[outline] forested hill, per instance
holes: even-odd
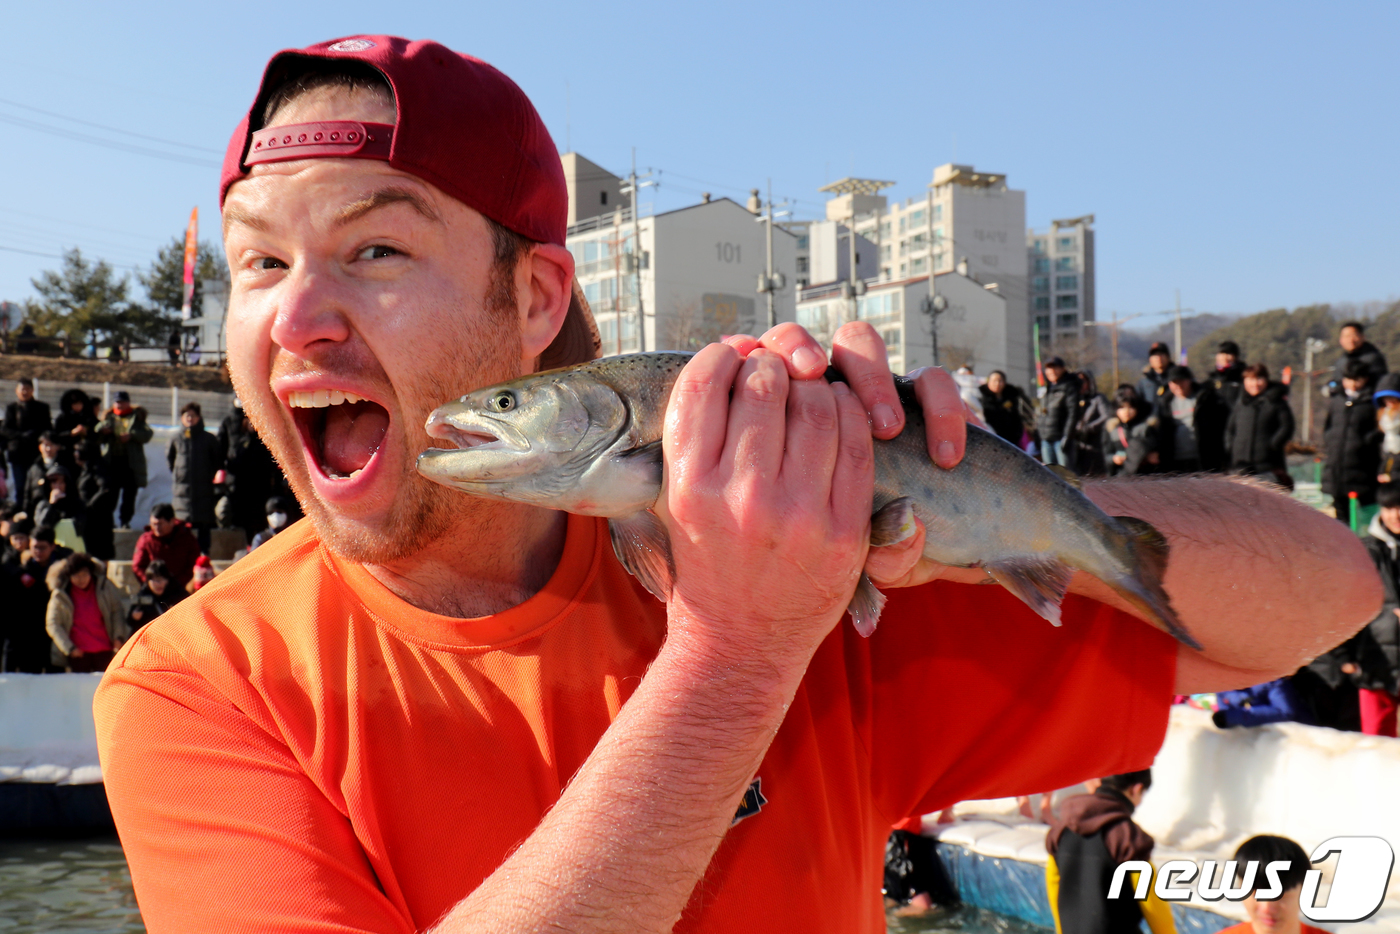
[[[1314,370],[1330,367],[1341,353],[1337,340],[1338,327],[1355,313],[1352,308],[1338,309],[1326,303],[1289,309],[1275,309],[1235,319],[1211,332],[1190,346],[1188,353],[1189,366],[1199,375],[1208,373],[1214,368],[1214,356],[1218,342],[1229,339],[1239,343],[1243,360],[1249,363],[1261,362],[1268,366],[1273,377],[1278,380],[1283,366],[1291,366],[1300,376],[1303,367],[1305,340],[1311,336],[1327,342],[1327,350],[1315,355]],[[1366,324],[1366,335],[1386,356],[1392,368],[1400,367],[1400,302],[1395,302]]]

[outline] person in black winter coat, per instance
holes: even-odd
[[[1202,471],[1224,471],[1226,467],[1224,435],[1230,411],[1209,383],[1197,383],[1189,368],[1178,366],[1169,370],[1169,395],[1157,412],[1162,420],[1162,460],[1168,472],[1187,473]]]
[[[1290,406],[1286,400],[1286,388],[1270,382],[1268,370],[1263,364],[1256,364],[1245,368],[1243,375],[1244,389],[1226,424],[1224,446],[1229,459],[1229,470],[1235,474],[1260,477],[1285,485],[1286,470],[1285,447],[1295,431],[1295,423]]]
[[[199,403],[189,402],[181,410],[182,430],[171,442],[166,456],[172,472],[172,503],[177,519],[187,522],[194,528],[203,552],[208,553],[211,530],[215,523],[214,476],[224,466],[224,457],[217,438],[205,430]]]
[[[97,423],[97,418],[92,399],[81,389],[70,389],[62,395],[59,405],[59,412],[53,422],[53,431],[58,441],[67,451],[72,452],[78,445],[91,439]]]
[[[1338,342],[1344,352],[1338,359],[1334,367],[1333,377],[1328,386],[1330,395],[1340,395],[1344,393],[1342,381],[1345,377],[1345,369],[1349,363],[1356,362],[1362,364],[1367,372],[1370,386],[1374,388],[1381,377],[1388,372],[1387,361],[1379,349],[1365,339],[1363,323],[1356,321],[1350,321],[1343,324],[1339,330]]]
[[[25,479],[31,465],[38,456],[38,441],[41,434],[53,428],[48,404],[34,398],[33,380],[21,377],[15,387],[16,401],[7,405],[0,434],[5,442],[9,462],[14,478],[14,497],[18,500],[24,488]]]
[[[75,459],[79,469],[75,486],[76,493],[83,506],[83,518],[78,530],[83,538],[88,554],[105,562],[115,558],[114,534],[114,513],[118,503],[119,491],[112,482],[101,456],[100,446],[94,441],[88,441],[75,448]]]
[[[1160,465],[1159,438],[1160,421],[1151,411],[1150,405],[1140,397],[1132,386],[1125,384],[1119,386],[1115,396],[1117,406],[1115,416],[1107,421],[1103,430],[1103,450],[1106,468],[1110,476],[1129,476],[1149,474],[1157,471]]]
[[[1168,381],[1168,373],[1171,367],[1171,351],[1165,343],[1157,342],[1152,345],[1149,351],[1148,364],[1142,371],[1142,377],[1137,386],[1138,395],[1151,406],[1155,415],[1162,404],[1169,396]]]
[[[75,528],[83,522],[84,514],[84,507],[75,490],[74,475],[62,465],[54,465],[48,472],[45,479],[47,494],[43,501],[37,504],[34,514],[36,525],[43,527],[56,528],[63,519],[73,519]]]
[[[1381,508],[1370,524],[1363,542],[1378,571],[1384,590],[1384,603],[1377,617],[1343,646],[1341,671],[1352,677],[1359,689],[1359,709],[1362,733],[1395,737],[1400,693],[1400,484],[1385,484],[1378,489],[1377,500]]]
[[[268,497],[281,493],[283,489],[281,475],[270,452],[261,440],[241,407],[235,402],[235,409],[222,421],[217,435],[225,459],[227,503],[220,505],[220,520],[224,525],[242,528],[250,542],[266,525],[264,506]]]
[[[46,431],[41,434],[39,442],[39,456],[31,463],[26,475],[23,490],[23,497],[19,501],[28,513],[37,520],[36,512],[40,504],[50,499],[51,487],[49,481],[50,472],[56,467],[61,467],[68,471],[70,477],[76,474],[76,466],[69,452],[60,444],[56,435],[51,431]]]
[[[1098,391],[1093,371],[1085,370],[1076,374],[1079,384],[1074,436],[1074,468],[1077,473],[1088,476],[1103,476],[1106,472],[1103,449],[1103,432],[1108,420],[1114,416],[1113,408],[1106,397]]]
[[[1077,379],[1068,372],[1060,357],[1051,357],[1043,366],[1048,385],[1038,404],[1036,415],[1036,427],[1039,438],[1041,460],[1045,463],[1071,467],[1069,444],[1075,426],[1074,419],[1077,413],[1078,386]]]
[[[979,388],[983,412],[989,427],[1004,439],[1019,447],[1025,434],[1027,417],[1031,412],[1031,406],[1023,390],[1009,383],[1003,370],[995,370],[989,376],[986,383]]]
[[[1243,391],[1243,372],[1246,364],[1240,359],[1240,348],[1234,341],[1226,340],[1218,345],[1215,357],[1215,369],[1208,381],[1229,410],[1233,409]]]
[[[1323,492],[1332,496],[1338,520],[1350,522],[1350,493],[1356,493],[1359,506],[1374,504],[1383,434],[1379,427],[1369,382],[1370,372],[1364,363],[1354,360],[1348,363],[1343,374],[1343,393],[1331,397],[1324,430],[1325,461],[1322,486]]]

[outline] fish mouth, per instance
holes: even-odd
[[[452,446],[446,450],[461,451],[501,451],[525,453],[531,450],[531,444],[525,436],[513,427],[490,417],[466,413],[443,414],[440,409],[431,414],[425,426],[426,434],[439,441],[444,441]]]

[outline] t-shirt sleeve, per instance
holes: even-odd
[[[153,933],[194,931],[361,932],[412,932],[413,924],[385,897],[347,819],[299,768],[288,747],[191,672],[152,667],[153,655],[142,646],[147,629],[119,656],[98,690],[94,706],[104,780],[147,930]]]
[[[1053,627],[1001,587],[938,583],[892,592],[878,631],[870,641],[872,787],[879,805],[891,819],[934,811],[960,801],[1050,791],[1084,780],[1149,767],[1165,735],[1176,665],[1176,644],[1169,636],[1122,612],[1073,594],[1063,602],[1063,626]]]

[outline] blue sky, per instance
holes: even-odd
[[[634,145],[640,166],[661,169],[657,211],[694,202],[702,189],[739,198],[772,177],[775,196],[798,199],[799,217],[820,214],[822,183],[849,174],[898,180],[891,197],[922,196],[934,165],[955,160],[1007,175],[1011,186],[1026,190],[1029,224],[1087,213],[1097,215],[1099,316],[1165,310],[1178,287],[1188,309],[1228,313],[1321,302],[1399,298],[1396,100],[1400,83],[1393,61],[1400,4],[1362,4],[788,3],[616,4],[359,2],[252,4],[50,2],[7,7],[5,50],[0,65],[0,299],[32,296],[29,279],[57,261],[16,251],[53,254],[70,245],[123,266],[144,266],[199,205],[205,232],[216,233],[217,163],[271,53],[335,36],[384,32],[436,40],[491,61],[515,79],[535,101],[557,141],[618,172],[626,169]],[[28,121],[206,163],[195,165],[42,133],[16,121]],[[26,108],[158,138],[146,142]]]

